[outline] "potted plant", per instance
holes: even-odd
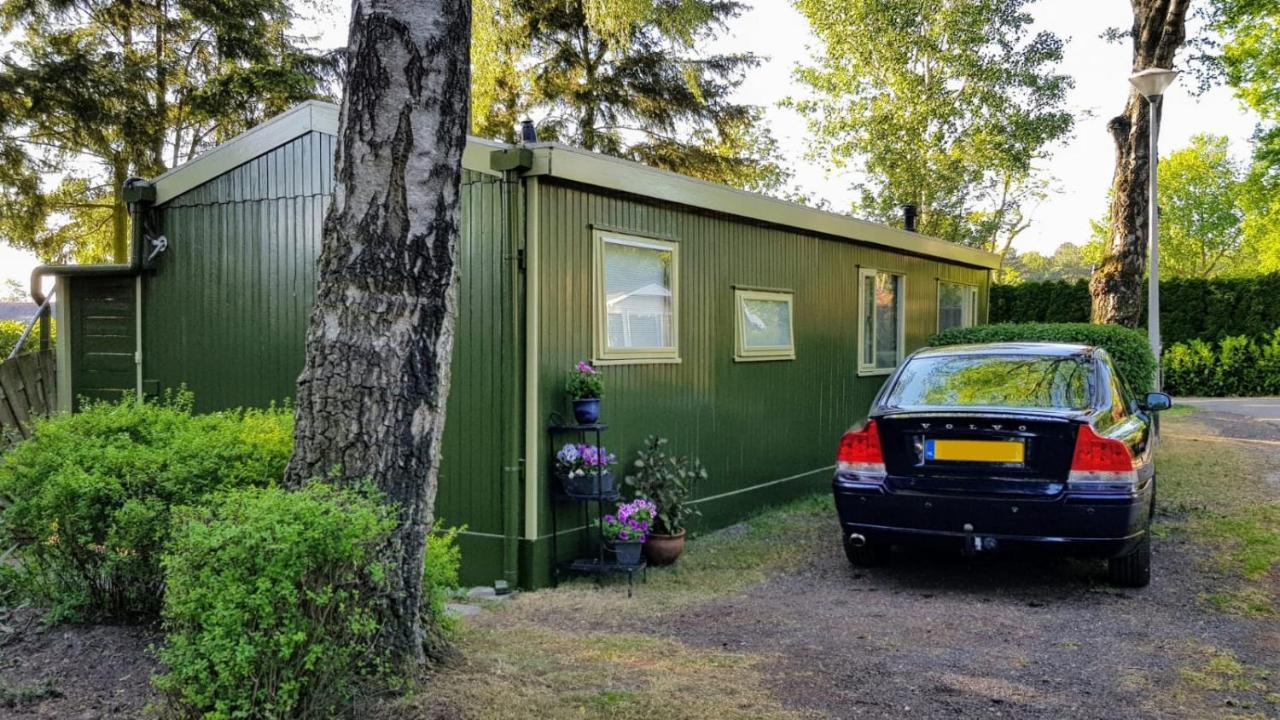
[[[610,453],[602,446],[583,444],[567,443],[556,454],[555,465],[566,493],[575,496],[595,496],[612,494],[615,489],[614,475],[609,468],[616,463],[616,456]]]
[[[625,566],[639,565],[643,545],[647,537],[655,516],[656,508],[653,502],[645,498],[637,498],[631,502],[620,504],[614,514],[604,515],[602,529],[603,539],[616,557],[618,564]]]
[[[573,401],[574,417],[579,424],[594,424],[599,420],[600,404],[604,389],[603,380],[598,372],[589,362],[579,361],[571,372],[566,382],[566,392]]]
[[[707,480],[708,474],[700,461],[686,457],[672,457],[665,452],[666,439],[651,436],[646,439],[646,448],[640,451],[634,464],[635,474],[625,477],[626,484],[635,489],[637,495],[650,499],[656,506],[654,522],[643,550],[650,565],[659,566],[673,564],[683,551],[687,521],[698,514],[698,510],[689,503],[696,483]]]

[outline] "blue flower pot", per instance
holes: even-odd
[[[640,564],[643,542],[628,542],[619,541],[609,544],[615,555],[617,563],[624,566],[632,566]]]
[[[588,399],[577,399],[573,400],[574,415],[577,422],[584,425],[596,423],[599,419],[600,405],[600,398],[590,398]]]
[[[601,472],[599,476],[594,472],[589,472],[581,476],[562,476],[563,487],[566,493],[573,496],[588,496],[611,495],[615,490],[615,478],[612,472],[606,470]]]

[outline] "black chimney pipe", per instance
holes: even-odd
[[[528,119],[521,120],[521,142],[525,144],[530,144],[538,142],[536,128],[532,120]]]
[[[905,231],[913,232],[917,232],[917,227],[918,209],[916,205],[912,204],[905,204],[901,206],[903,215],[904,227]]]

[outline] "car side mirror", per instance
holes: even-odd
[[[1152,412],[1157,412],[1167,410],[1173,405],[1171,397],[1167,394],[1158,392],[1147,393],[1140,407],[1145,411]]]

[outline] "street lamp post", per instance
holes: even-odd
[[[1159,68],[1148,68],[1130,76],[1129,80],[1136,90],[1147,99],[1149,105],[1148,220],[1149,270],[1148,293],[1148,326],[1149,342],[1156,364],[1155,387],[1157,391],[1162,389],[1161,365],[1162,349],[1160,328],[1159,279],[1159,223],[1157,199],[1158,187],[1158,141],[1162,95],[1177,76],[1177,71]]]

